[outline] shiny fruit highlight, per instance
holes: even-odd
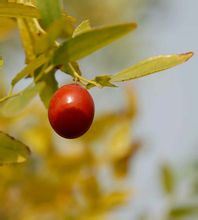
[[[94,102],[89,92],[84,88],[77,84],[69,84],[65,85],[57,90],[51,99],[48,111],[48,115],[49,121],[52,127],[56,133],[65,138],[71,139],[79,137],[83,135],[90,127],[93,121],[94,115]]]

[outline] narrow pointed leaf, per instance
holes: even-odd
[[[91,30],[91,28],[89,20],[87,20],[83,21],[83,22],[78,25],[80,26],[77,26],[77,27],[74,31],[72,36],[73,38],[77,36],[78,35]]]
[[[21,163],[26,161],[30,155],[30,151],[28,147],[22,143],[10,136],[4,133],[0,132],[0,165],[3,165],[17,163]]]
[[[63,64],[70,61],[75,61],[85,57],[98,50],[106,46],[116,40],[120,38],[136,28],[137,25],[134,23],[126,23],[128,24],[124,24],[107,27],[93,29],[84,33],[81,34],[64,42],[55,52],[54,57],[54,63],[57,64]]]
[[[20,72],[14,77],[11,83],[11,84],[13,88],[16,84],[18,82],[22,79],[26,77],[26,76],[33,75],[34,71],[44,64],[48,59],[46,55],[44,55],[46,54],[42,55],[37,58],[30,63]]]
[[[51,24],[46,31],[46,33],[38,37],[37,38],[35,44],[35,49],[38,54],[45,52],[50,46],[55,46],[55,42],[57,39],[61,34],[65,25],[65,23],[63,19],[58,19]]]
[[[44,85],[42,89],[40,89],[39,94],[42,101],[46,108],[48,108],[50,100],[55,91],[58,89],[58,82],[57,82],[55,77],[55,73],[56,72],[52,71],[47,74],[43,75],[39,81],[35,83],[37,84],[44,83]]]
[[[17,18],[21,17],[34,18],[40,18],[40,15],[38,10],[34,7],[16,3],[0,3],[0,16],[13,17],[17,17]]]
[[[2,67],[4,62],[3,61],[2,57],[0,57],[0,67]]]
[[[31,85],[29,86],[21,92],[17,94],[7,98],[0,102],[0,114],[7,117],[11,117],[15,116],[22,111],[37,94],[38,92],[39,91],[43,89],[44,85],[45,84],[41,83],[35,86]]]
[[[183,205],[175,207],[170,210],[169,216],[173,218],[186,218],[188,216],[194,215],[198,215],[198,205],[196,204],[193,204],[189,205]]]
[[[102,87],[116,87],[116,85],[115,85],[110,82],[111,78],[111,76],[109,75],[99,75],[101,76],[96,76],[94,80],[91,81],[93,81],[100,85]],[[86,85],[87,89],[89,89],[95,86],[95,85],[90,83]]]
[[[100,200],[101,206],[105,208],[106,210],[114,208],[118,206],[124,205],[129,199],[131,193],[128,191],[122,191],[124,192],[120,191],[119,193],[119,191],[115,192],[117,191],[113,192],[103,196]]]
[[[163,165],[161,169],[161,180],[164,191],[169,194],[172,193],[173,193],[174,189],[174,176],[172,171],[170,167],[166,165]]]
[[[164,70],[168,69],[177,65],[181,64],[185,62],[191,58],[193,54],[194,53],[190,52],[188,53],[176,55],[164,55],[150,58],[139,63],[120,72],[114,75],[112,75],[111,80],[111,82],[118,82],[125,81],[133,79],[138,78],[154,73]]]
[[[36,0],[36,4],[41,14],[42,20],[44,26],[47,27],[51,24],[56,20],[60,18],[61,16],[61,9],[60,0]]]
[[[17,21],[17,23],[21,38],[23,46],[25,53],[25,62],[28,63],[35,59],[34,46],[32,37],[29,29],[28,26],[26,19],[20,18],[18,18]]]

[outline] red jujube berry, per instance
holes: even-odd
[[[90,94],[86,89],[81,86],[77,84],[70,84],[62,87],[57,90],[51,99],[48,111],[48,115],[49,121],[56,133],[65,138],[70,139],[79,137],[85,133],[90,127],[93,121],[94,115],[94,102]]]

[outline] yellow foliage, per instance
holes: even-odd
[[[117,112],[112,112],[98,116],[89,133],[85,136],[79,139],[72,141],[60,141],[50,128],[47,118],[45,109],[35,101],[18,117],[12,118],[0,118],[0,124],[3,125],[3,129],[18,136],[25,143],[29,145],[32,151],[31,160],[24,165],[8,166],[1,166],[0,171],[1,186],[0,189],[0,199],[1,203],[0,210],[0,219],[4,220],[8,218],[19,220],[43,220],[48,219],[57,220],[61,219],[71,220],[104,219],[111,210],[126,203],[129,198],[129,193],[124,189],[119,189],[115,188],[113,183],[111,190],[105,188],[100,176],[101,172],[104,167],[111,167],[116,172],[107,177],[111,181],[115,181],[114,178],[120,171],[124,165],[127,171],[122,176],[123,182],[128,172],[129,163],[125,164],[133,155],[131,148],[132,139],[129,131],[135,115],[136,107],[134,96],[132,91],[128,89],[127,96],[128,104],[124,108]]]

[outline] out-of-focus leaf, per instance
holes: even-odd
[[[0,3],[0,16],[13,17],[18,17],[16,18],[23,17],[36,18],[40,18],[40,16],[39,12],[36,8],[32,6],[28,6],[23,4],[13,3]]]
[[[66,37],[71,37],[73,33],[75,27],[74,25],[76,21],[76,20],[75,18],[68,15],[64,12],[63,15],[64,24],[65,24],[63,28],[63,36]]]
[[[4,62],[3,61],[2,57],[0,57],[0,67],[2,67]]]
[[[188,53],[176,55],[164,55],[150,58],[139,63],[120,72],[111,76],[111,82],[118,82],[125,81],[141,77],[167,69],[183,63],[190,59],[193,55],[192,51]]]
[[[7,98],[0,102],[0,114],[7,117],[11,117],[15,116],[24,109],[38,92],[39,91],[43,89],[44,85],[44,83],[40,83],[35,86],[31,85],[29,86],[21,92],[17,94]]]
[[[109,130],[120,120],[120,115],[115,113],[109,113],[102,115],[94,120],[94,122],[89,131],[84,135],[83,135],[81,139],[86,142],[88,142],[88,143],[93,141],[93,142],[98,140],[103,136],[107,135]]]
[[[36,0],[36,4],[40,11],[42,19],[42,22],[45,27],[49,27],[53,22],[61,17],[61,9],[60,0]]]
[[[127,153],[130,147],[130,127],[131,129],[130,121],[125,119],[120,118],[119,124],[116,127],[114,124],[113,132],[112,130],[113,135],[111,135],[111,139],[110,142],[107,143],[108,147],[109,156],[113,161],[121,157]]]
[[[137,141],[129,145],[128,151],[125,151],[125,154],[123,154],[119,157],[116,158],[113,163],[114,173],[116,177],[121,178],[126,177],[127,173],[128,174],[130,166],[130,162],[136,154],[139,149],[140,149],[141,145],[142,144],[138,141]]]
[[[103,208],[107,210],[110,209],[115,208],[117,206],[124,205],[126,203],[130,196],[130,192],[122,191],[124,192],[113,192],[106,195],[101,198],[100,202],[102,207],[105,207]]]
[[[42,81],[44,84],[44,86],[39,92],[40,97],[44,104],[46,108],[48,108],[50,100],[55,91],[58,89],[58,83],[55,78],[55,73],[56,72],[52,71],[48,73],[43,75],[39,81],[35,83],[39,85]]]
[[[78,35],[88,31],[92,29],[91,28],[89,20],[87,20],[83,21],[83,22],[78,25],[80,26],[77,26],[73,33],[72,37],[74,38],[75,37]]]
[[[54,63],[58,65],[59,64],[63,64],[70,61],[75,61],[87,56],[92,53],[111,43],[116,40],[125,35],[136,28],[137,25],[134,23],[127,23],[129,24],[124,24],[107,27],[93,29],[89,31],[88,31],[66,41],[55,51],[54,58]]]
[[[100,196],[101,192],[99,181],[97,180],[96,176],[92,175],[89,176],[84,178],[83,179],[81,182],[81,186],[83,194],[86,200],[90,201],[92,203],[96,204],[97,202],[95,198],[98,198]]]
[[[73,71],[72,68],[80,75],[82,75],[80,68],[78,63],[74,61],[71,61],[69,66],[66,62],[61,68],[61,69],[63,72],[68,74],[74,77]],[[72,67],[73,68],[70,67],[71,65]]]
[[[137,97],[134,90],[130,87],[125,87],[126,98],[127,104],[126,111],[126,115],[129,116],[130,119],[133,119],[136,115],[138,110],[137,107],[138,103],[137,105]]]
[[[198,205],[194,204],[196,205],[186,205],[180,206],[173,208],[170,210],[169,215],[172,218],[182,218],[193,215],[198,214]]]
[[[16,27],[16,23],[14,19],[10,18],[2,17],[0,17],[0,28],[1,26],[0,33],[0,40],[3,40],[7,38],[11,32]]]
[[[18,82],[22,79],[26,77],[26,76],[33,75],[34,71],[44,64],[48,59],[50,58],[45,55],[47,54],[44,54],[38,57],[30,63],[20,72],[14,77],[11,83],[11,84],[13,88],[16,84]]]
[[[169,194],[173,193],[174,189],[174,177],[173,172],[169,166],[167,165],[163,165],[161,168],[161,181],[164,191]]]
[[[28,158],[30,154],[30,152],[29,148],[22,143],[18,141],[12,137],[8,135],[1,132],[0,133],[0,165],[4,165],[8,164],[19,163],[25,162]]]
[[[29,146],[33,146],[34,148],[34,153],[38,152],[39,153],[45,155],[48,149],[50,149],[52,141],[51,131],[50,126],[46,123],[44,122],[47,122],[43,120],[43,121],[41,124],[40,121],[27,129],[24,130],[22,134],[22,138],[26,144],[27,143]],[[41,118],[44,119],[44,117]]]
[[[25,19],[21,18],[18,18],[17,21],[18,27],[22,41],[22,42],[24,49],[26,57],[26,63],[28,63],[35,59],[34,46],[32,37],[29,29],[27,25],[28,25]]]
[[[115,85],[110,82],[111,78],[111,76],[107,75],[103,75],[101,76],[96,76],[94,80],[92,81],[94,81],[100,85],[102,87],[116,87]],[[95,86],[95,85],[90,83],[85,86],[89,89]]]
[[[49,47],[54,45],[55,44],[55,40],[60,36],[63,30],[64,25],[64,20],[62,19],[58,19],[53,22],[46,31],[46,33],[41,36],[40,36],[36,39],[36,43],[35,48],[37,53],[42,53],[46,51]]]

